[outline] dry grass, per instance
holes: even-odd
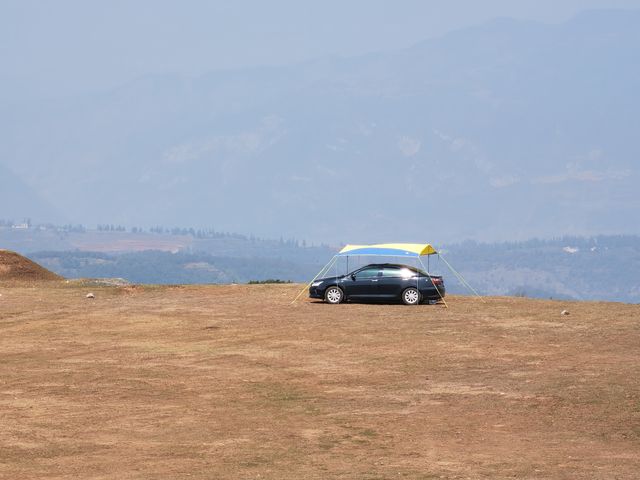
[[[290,307],[297,285],[96,288],[96,300],[85,299],[86,288],[63,283],[45,286],[0,288],[0,478],[96,479],[189,478],[345,478],[350,479],[429,478],[639,478],[640,451],[640,306],[606,303],[565,303],[494,297],[485,306],[469,298],[451,297],[448,311],[439,306],[363,305],[331,306],[305,301]],[[572,313],[561,317],[564,307]]]

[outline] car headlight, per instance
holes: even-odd
[[[312,287],[316,287],[320,286],[323,282],[324,281],[316,281],[311,284]]]

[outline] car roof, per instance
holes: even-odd
[[[361,267],[361,269],[373,267],[379,268],[381,267],[385,267],[406,268],[416,268],[418,267],[402,264],[382,263],[380,264],[369,264],[365,266]]]

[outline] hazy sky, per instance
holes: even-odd
[[[33,209],[19,208],[4,218],[37,217],[25,210],[56,210],[70,222],[215,226],[220,229],[267,236],[287,235],[324,241],[337,239],[336,218],[315,200],[326,191],[349,202],[351,191],[335,181],[363,171],[374,182],[393,176],[419,202],[425,192],[419,181],[431,180],[445,209],[424,225],[457,238],[522,238],[573,233],[637,232],[638,225],[626,219],[638,211],[638,141],[633,127],[638,105],[637,91],[640,0],[485,0],[481,1],[377,0],[240,0],[221,2],[210,0],[0,0],[0,175],[34,201]],[[192,85],[154,78],[117,88],[148,74],[197,75],[219,69],[289,64],[315,58],[397,50],[449,33],[452,39],[401,55],[380,55],[373,66],[361,59],[325,63],[327,70],[302,67],[278,70],[291,73],[299,88],[293,93],[288,79],[257,70],[214,76]],[[390,191],[369,206],[369,213],[356,222],[346,217],[344,235],[364,240],[372,232],[382,237],[413,224],[413,213],[402,214]],[[558,24],[558,28],[533,27],[515,22],[495,22],[482,29],[467,29],[499,17]],[[587,9],[633,9],[585,15],[581,21],[565,22]],[[483,215],[497,205],[507,206],[488,223]],[[108,203],[101,200],[115,191],[127,193]],[[433,53],[433,60],[418,55],[418,51]],[[218,204],[233,205],[232,209],[209,208]]]
[[[144,74],[170,72],[196,74],[215,69],[288,63],[328,55],[349,55],[405,47],[424,39],[499,16],[505,16],[549,22],[563,21],[582,10],[592,8],[640,8],[640,0],[486,0],[482,1],[378,0],[327,0],[311,2],[296,0],[244,0],[228,1],[188,0],[119,0],[101,1],[79,0],[0,0],[0,79],[5,91],[50,95],[78,93],[89,90],[108,88]]]

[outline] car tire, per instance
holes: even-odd
[[[409,287],[402,292],[402,300],[405,305],[418,305],[420,302],[420,295],[418,291],[415,287]]]
[[[329,286],[325,291],[324,299],[326,303],[333,304],[339,304],[343,302],[344,298],[344,294],[341,288],[337,286]]]

